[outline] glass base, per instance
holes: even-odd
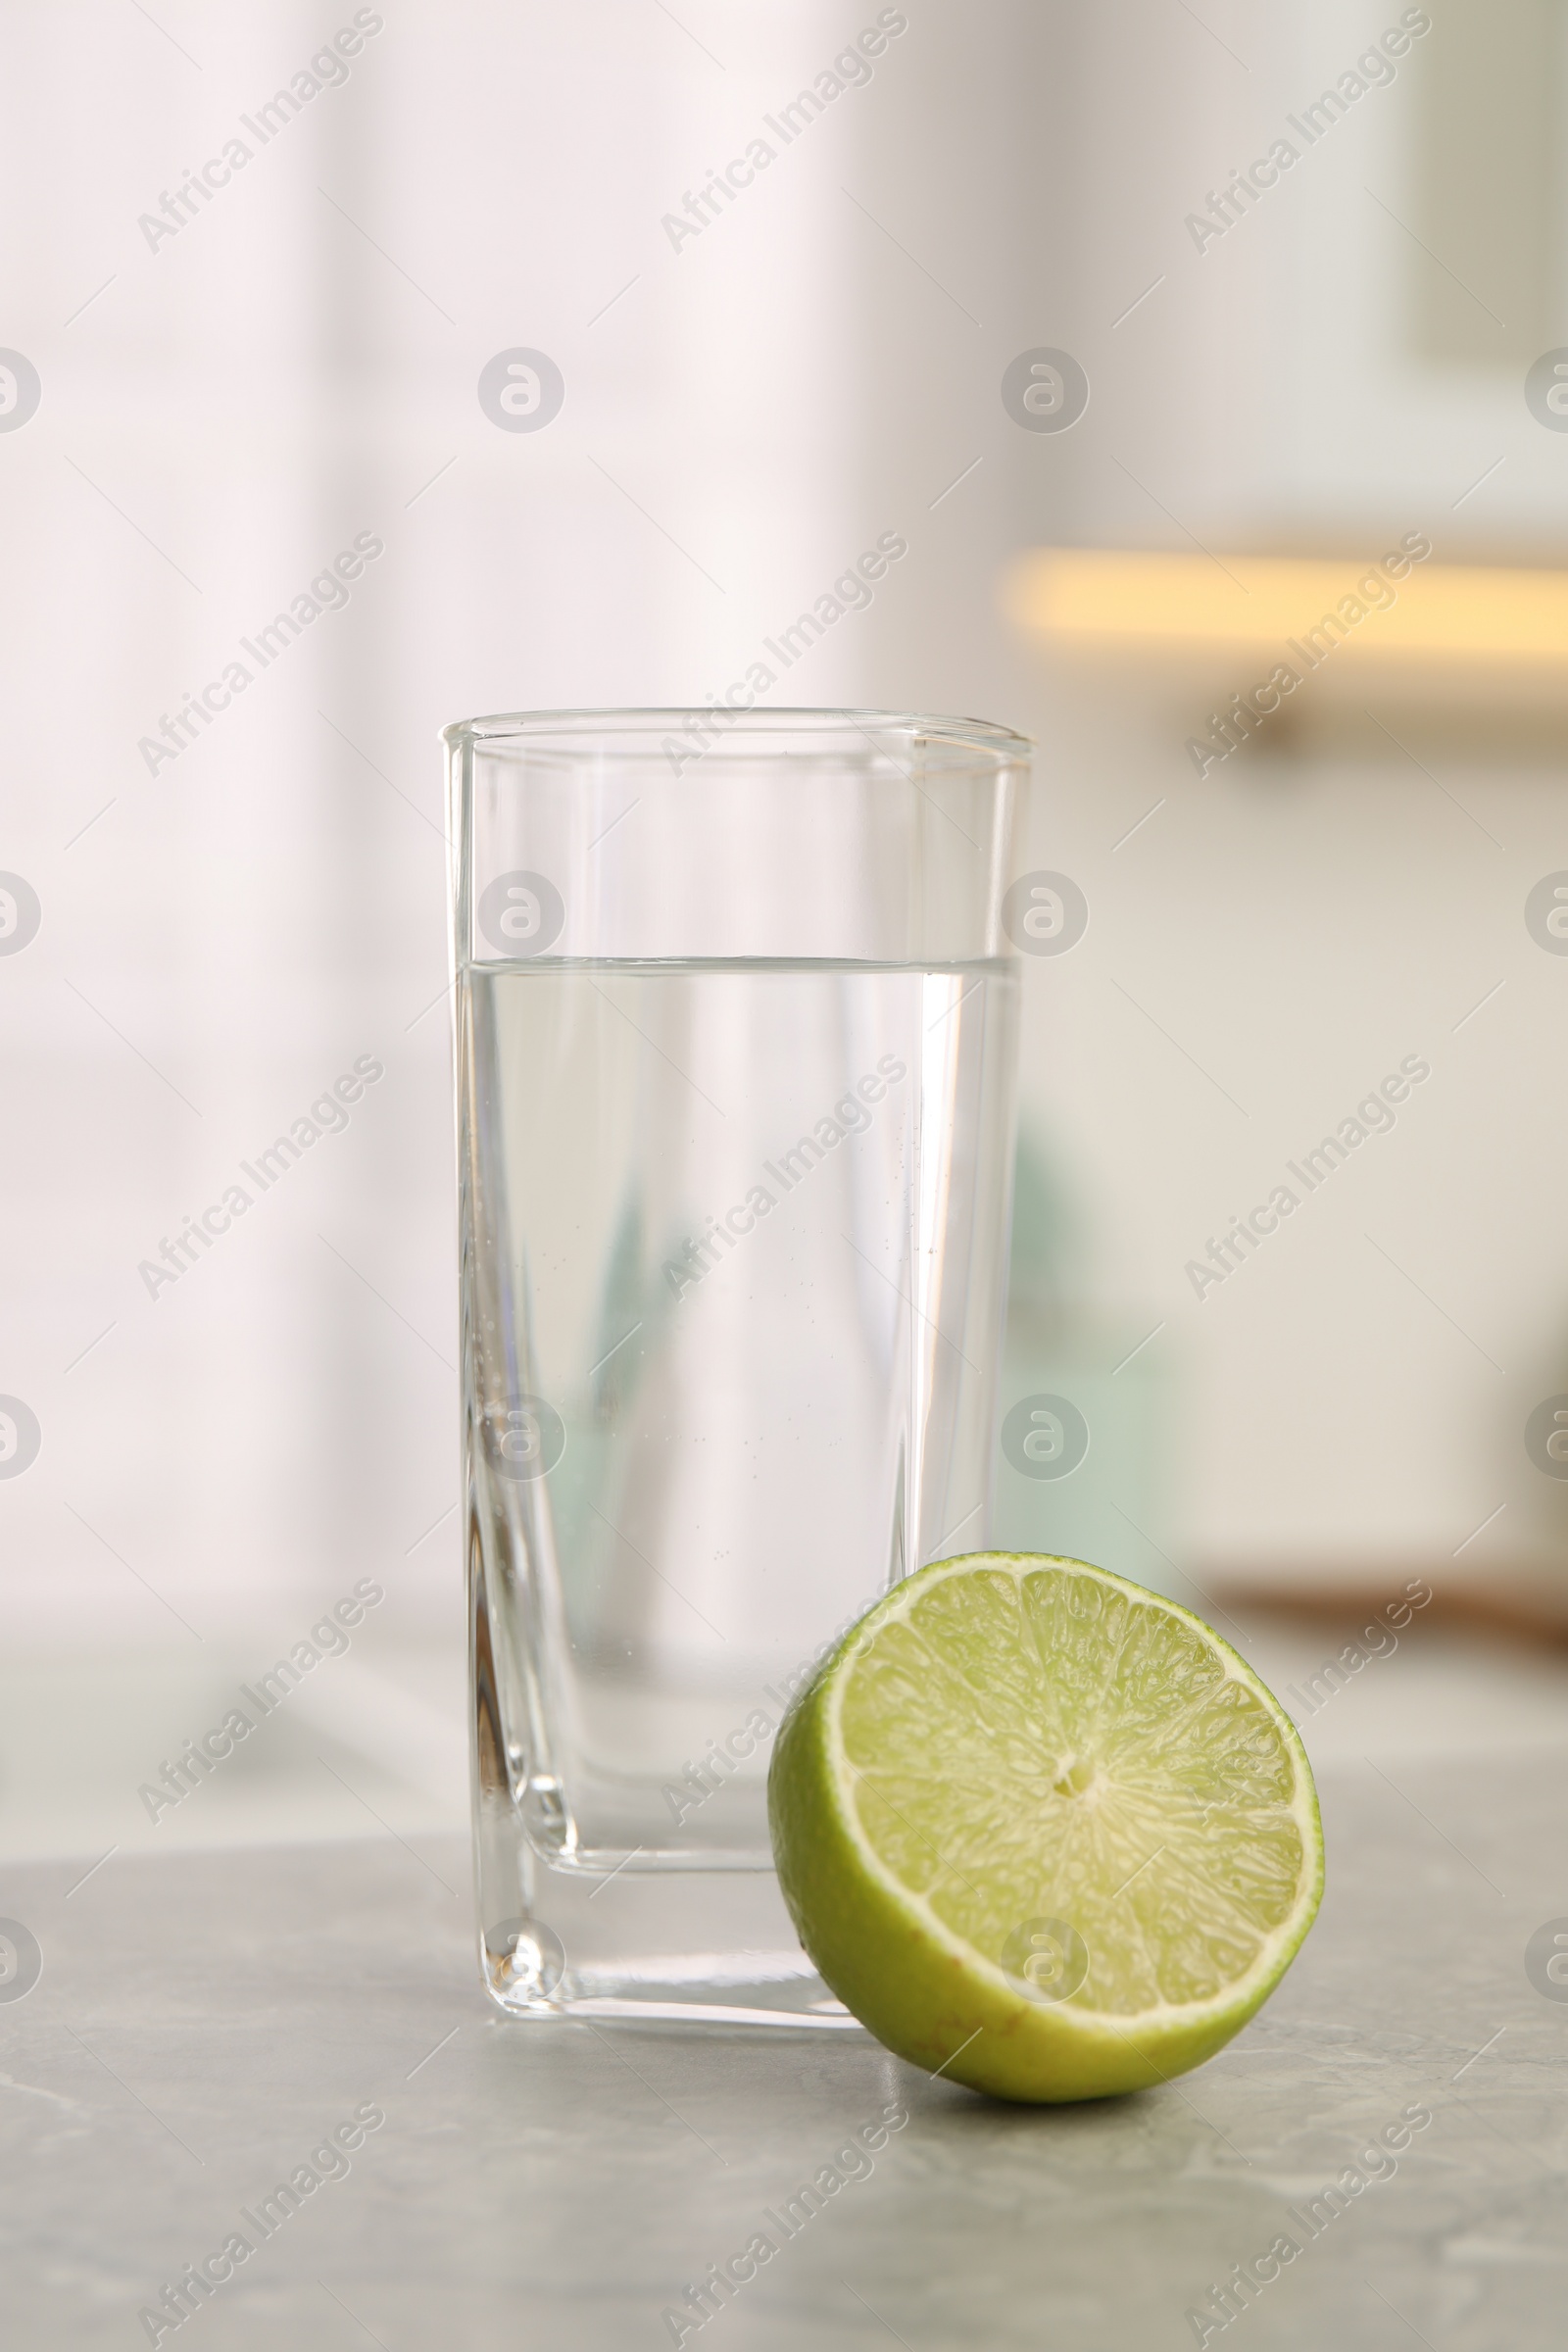
[[[515,1885],[520,1900],[508,1916],[491,1919],[491,1904],[482,1901],[481,1967],[487,1989],[503,2011],[514,2017],[641,2020],[704,2025],[864,2031],[824,1984],[797,1940],[772,1871],[620,1870],[604,1876],[550,1867],[523,1845]]]

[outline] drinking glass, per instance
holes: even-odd
[[[1011,1174],[1017,981],[1002,915],[1030,746],[989,723],[864,711],[710,710],[511,713],[448,727],[460,1178],[463,1411],[481,1968],[490,1992],[509,2013],[844,2028],[853,2024],[800,1950],[773,1875],[764,1807],[767,1761],[784,1706],[841,1632],[893,1584],[927,1560],[985,1546]]]

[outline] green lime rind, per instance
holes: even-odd
[[[1289,1715],[1238,1652],[1193,1612],[1113,1573],[1054,1555],[986,1553],[932,1563],[906,1580],[869,1610],[800,1691],[780,1727],[768,1777],[769,1819],[779,1883],[802,1942],[827,1985],[880,2042],[914,2065],[992,2095],[1024,2102],[1064,2102],[1144,2089],[1198,2066],[1223,2047],[1255,2013],[1295,1957],[1319,1906],[1323,1885],[1321,1823],[1307,1756]],[[1038,1570],[1067,1570],[1191,1628],[1227,1677],[1263,1703],[1296,1773],[1290,1803],[1300,1834],[1301,1868],[1290,1913],[1266,1938],[1254,1964],[1209,1998],[1157,2004],[1127,2015],[1086,2006],[1087,1984],[1067,1998],[1043,2003],[947,1923],[891,1870],[869,1841],[855,1812],[839,1722],[846,1687],[876,1637],[948,1577],[1000,1568],[1021,1578]]]

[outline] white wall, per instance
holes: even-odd
[[[104,4],[4,12],[14,252],[0,335],[38,366],[43,405],[0,449],[6,710],[0,861],[38,889],[44,927],[0,972],[7,1096],[0,1385],[39,1413],[44,1451],[0,1496],[12,1642],[112,1641],[275,1640],[371,1566],[395,1575],[404,1624],[456,1627],[454,1523],[418,1541],[456,1494],[452,1221],[437,725],[483,708],[702,699],[885,528],[908,535],[908,560],[788,681],[788,697],[982,711],[1042,736],[1032,860],[1074,871],[1095,907],[1083,948],[1029,976],[1026,1100],[1072,1214],[1059,1274],[1080,1359],[1101,1371],[1157,1320],[1164,1534],[1179,1552],[1246,1567],[1444,1556],[1500,1500],[1509,1506],[1467,1559],[1537,1556],[1560,1544],[1558,1497],[1523,1459],[1518,1427],[1563,1373],[1559,964],[1522,932],[1524,891],[1568,855],[1554,761],[1455,754],[1439,771],[1504,846],[1496,850],[1413,767],[1342,756],[1197,781],[1182,759],[1183,715],[1140,682],[1054,673],[997,616],[1006,556],[1034,540],[1364,547],[1424,524],[1445,553],[1559,543],[1568,444],[1528,417],[1515,366],[1438,378],[1403,352],[1398,234],[1357,190],[1399,204],[1411,74],[1376,93],[1236,232],[1198,256],[1182,215],[1397,11],[1335,4],[1288,34],[1263,7],[1164,8],[928,10],[704,235],[673,250],[660,220],[877,15],[811,3],[782,18],[691,0],[678,11],[389,7],[343,87],[323,90],[180,234],[150,251],[136,220],[354,14],[166,1],[148,17]],[[1412,1050],[1434,1061],[1421,1101],[1246,1277],[1198,1304],[1182,1261],[1271,1171]],[[198,1266],[151,1299],[137,1264],[363,1053],[386,1077]],[[363,530],[386,553],[189,751],[149,776],[137,739]],[[1073,349],[1095,384],[1089,415],[1061,437],[1019,434],[997,397],[1003,367],[1035,342]],[[514,343],[552,353],[568,386],[562,416],[537,436],[496,431],[474,396],[483,362]],[[1126,990],[1247,1108],[1245,1120],[1127,1002]],[[1470,1337],[1466,1341],[1370,1250],[1369,1231]],[[1496,978],[1509,985],[1462,1033],[1451,1025]],[[1468,506],[1457,495],[1500,452],[1508,462]]]

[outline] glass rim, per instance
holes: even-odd
[[[441,741],[454,752],[466,747],[519,745],[538,739],[568,737],[689,732],[694,721],[719,721],[718,741],[731,742],[748,734],[793,732],[805,738],[851,728],[928,738],[948,746],[965,748],[1000,764],[1028,758],[1037,747],[1034,739],[998,722],[958,716],[848,707],[797,707],[754,706],[738,710],[720,705],[689,705],[666,707],[588,707],[491,713],[452,722],[440,730]]]

